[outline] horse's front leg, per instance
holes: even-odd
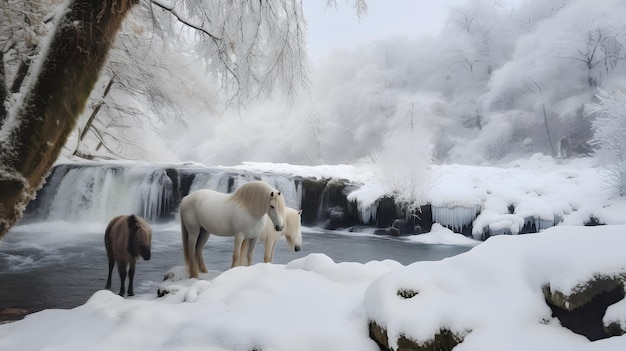
[[[250,243],[249,239],[245,239],[242,243],[240,254],[242,258],[246,257],[248,251],[249,243]],[[248,256],[247,256],[248,262],[243,262],[243,264],[245,264],[250,265],[252,261],[252,257]]]
[[[131,260],[129,263],[129,267],[128,274],[129,282],[127,295],[130,296],[134,296],[133,284],[135,271],[136,261],[137,260]]]
[[[246,249],[247,253],[247,266],[253,265],[252,264],[253,256],[255,246],[258,239],[256,238],[253,238],[245,240],[248,244]],[[243,252],[243,247],[242,250],[242,256],[244,251]]]
[[[275,244],[277,240],[273,238],[267,238],[266,242],[265,240],[265,244],[264,263],[268,263],[272,262],[274,250],[275,248]]]
[[[233,254],[232,262],[231,267],[241,266],[242,265],[241,261],[242,253],[241,255],[241,250],[242,244],[244,240],[244,237],[242,233],[237,233],[235,236]]]
[[[118,272],[120,277],[121,283],[119,294],[119,295],[123,297],[125,293],[125,282],[126,278],[127,262],[122,260],[118,260],[117,265],[118,263]]]

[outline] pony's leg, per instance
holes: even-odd
[[[117,265],[118,263],[118,272],[120,276],[121,284],[120,288],[119,295],[123,297],[125,293],[125,282],[126,278],[127,262],[122,260],[118,260]]]
[[[203,256],[203,249],[207,242],[209,238],[210,234],[205,229],[201,228],[198,239],[195,249],[195,258],[199,271],[207,274],[208,270],[204,261]]]
[[[131,260],[129,263],[128,276],[129,280],[128,291],[127,295],[130,296],[134,296],[133,284],[135,271],[136,261],[137,260]]]
[[[242,265],[241,260],[241,249],[244,238],[242,233],[237,233],[235,236],[233,254],[231,266],[231,268],[234,267]]]

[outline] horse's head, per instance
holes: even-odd
[[[152,246],[152,229],[151,229],[147,226],[143,228],[143,234],[141,238],[142,239],[138,241],[139,243],[139,253],[143,259],[147,261],[149,260],[151,255],[150,252],[150,246]]]
[[[283,196],[280,192],[276,191],[270,191],[270,198],[269,205],[267,213],[274,225],[274,229],[277,231],[282,231],[284,227],[285,223],[286,207]]]
[[[288,209],[286,220],[286,224],[285,237],[288,245],[292,250],[296,251],[300,251],[302,244],[301,221],[301,216],[302,210],[297,211],[292,209]]]
[[[149,260],[151,256],[151,247],[152,229],[146,220],[133,214],[127,217],[128,241],[128,245],[127,250],[131,257],[136,258],[139,254],[145,260]]]
[[[146,221],[142,219],[141,221],[137,221],[139,225],[135,236],[136,240],[135,244],[137,247],[139,253],[143,259],[147,261],[151,258],[151,249],[152,229]]]

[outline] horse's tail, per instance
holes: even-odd
[[[184,258],[184,261],[187,267],[191,267],[189,248],[189,237],[188,232],[185,225],[183,216],[181,216],[181,228],[182,242]]]
[[[127,250],[131,257],[137,257],[138,255],[136,242],[137,238],[137,231],[139,228],[139,224],[135,215],[131,214],[127,219],[128,235],[128,245]]]
[[[104,239],[105,247],[108,254],[112,249],[112,241],[111,230],[114,223],[114,221],[110,221],[106,228],[105,233]]]

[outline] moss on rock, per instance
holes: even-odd
[[[417,295],[418,293],[417,291],[409,289],[399,289],[397,292],[397,296],[398,296],[404,299],[409,299]]]
[[[612,276],[596,274],[589,280],[575,287],[570,295],[557,290],[553,291],[549,285],[544,285],[542,289],[546,302],[552,311],[552,315],[559,319],[562,326],[593,341],[617,335],[625,334],[620,325],[614,324],[604,327],[603,318],[608,307],[625,298],[624,285],[624,277],[620,275]]]
[[[618,276],[611,276],[596,274],[593,278],[586,282],[578,285],[573,289],[573,293],[568,295],[558,290],[552,291],[552,290],[549,284],[544,285],[542,290],[546,301],[565,310],[572,311],[590,302],[595,297],[604,292],[608,292],[620,287],[623,289],[624,285],[624,277],[620,275]]]
[[[451,350],[456,346],[463,341],[464,337],[453,332],[448,329],[443,328],[432,338],[427,340],[421,341],[414,340],[404,335],[399,335],[397,342],[398,347],[396,351],[447,351]],[[369,330],[370,338],[377,342],[381,349],[386,350],[392,350],[389,345],[389,340],[387,330],[379,325],[375,321],[370,321],[369,326]]]

